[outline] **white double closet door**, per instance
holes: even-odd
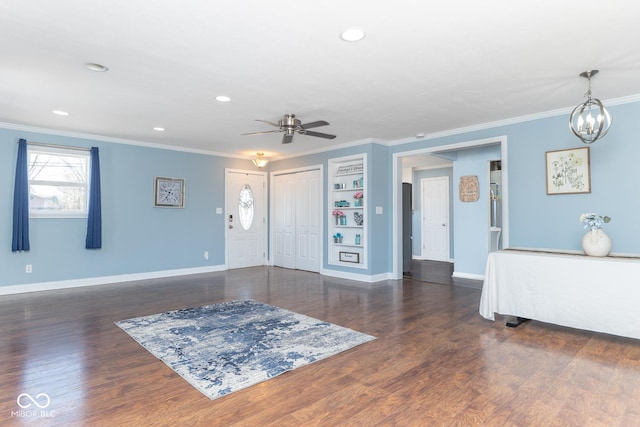
[[[322,243],[321,239],[323,206],[322,201],[322,177],[321,170],[314,170],[282,174],[274,176],[273,187],[273,198],[274,250],[274,265],[286,268],[297,269],[315,272],[320,272]]]

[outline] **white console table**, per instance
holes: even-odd
[[[531,250],[506,250],[490,253],[488,257],[479,310],[480,314],[486,319],[495,320],[494,313],[513,316],[581,329],[640,339],[640,258],[618,256],[592,257],[574,253],[556,253]]]

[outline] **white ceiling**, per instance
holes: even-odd
[[[0,121],[10,123],[245,156],[261,151],[269,157],[285,157],[370,138],[387,141],[448,130],[574,106],[582,100],[587,81],[577,75],[588,69],[601,69],[593,81],[594,96],[604,100],[640,94],[640,3],[624,0],[546,0],[525,2],[509,0],[390,1],[386,0],[325,0],[321,2],[266,0],[4,0],[0,2]],[[286,113],[295,113],[302,122],[325,120],[331,124],[314,130],[339,136],[333,140],[296,135],[292,144],[281,145],[281,133],[242,137],[241,133],[271,129],[256,118],[275,122]],[[343,29],[356,26],[366,30],[366,39],[355,43],[343,42],[338,35]],[[87,61],[109,66],[107,73],[93,73],[83,67]],[[230,103],[219,103],[214,97],[221,94],[231,97]],[[54,109],[69,111],[65,118],[51,114]],[[163,133],[151,130],[155,125],[168,129]]]

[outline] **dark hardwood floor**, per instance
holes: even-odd
[[[449,262],[425,260],[417,260],[413,259],[411,262],[411,271],[404,273],[405,278],[420,281],[442,284],[454,285],[474,288],[477,289],[482,289],[482,281],[462,278],[452,277],[454,269],[454,264]]]
[[[533,321],[514,329],[504,327],[504,321],[490,322],[478,316],[479,290],[407,279],[371,285],[272,267],[261,267],[208,274],[0,297],[0,425],[73,426],[443,426],[635,426],[640,425],[640,341],[555,326]],[[210,401],[113,324],[116,320],[247,297],[377,336],[376,340],[216,400]],[[21,393],[50,395],[49,407],[20,409],[16,400]]]

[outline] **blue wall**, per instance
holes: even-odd
[[[579,222],[579,216],[586,212],[593,212],[612,217],[612,222],[604,227],[613,242],[613,253],[640,253],[640,232],[635,215],[640,207],[637,179],[635,175],[640,157],[640,145],[637,140],[637,124],[640,118],[640,103],[609,107],[613,117],[613,123],[608,135],[590,146],[591,182],[591,194],[546,195],[545,172],[545,151],[583,147],[582,143],[568,131],[567,116],[551,118],[509,127],[509,185],[511,233],[511,246],[522,247],[554,248],[579,250],[581,236],[585,233]]]
[[[510,247],[523,247],[568,250],[581,250],[581,238],[585,231],[578,220],[583,212],[594,212],[612,217],[612,222],[605,226],[605,230],[613,240],[613,252],[640,254],[640,230],[634,218],[640,207],[636,180],[634,174],[640,154],[640,146],[637,142],[636,124],[640,116],[640,102],[609,106],[614,121],[608,135],[590,146],[591,180],[592,192],[588,194],[546,195],[545,151],[585,147],[568,129],[568,114],[452,135],[393,146],[391,152],[400,152],[506,136],[508,148],[509,214]],[[471,274],[483,274],[487,252],[478,248],[476,253],[458,250],[467,243],[461,229],[475,216],[461,213],[456,217],[455,270]],[[476,161],[486,175],[486,159],[481,158]],[[469,158],[465,168],[473,168],[473,160]]]
[[[249,161],[230,159],[206,155],[22,131],[0,129],[0,199],[5,201],[0,209],[0,286],[54,281],[223,265],[225,260],[223,215],[215,215],[215,207],[224,207],[224,167],[252,169]],[[30,252],[11,253],[12,207],[17,141],[20,137],[37,142],[86,147],[96,146],[100,149],[102,196],[103,248],[98,250],[85,250],[86,219],[30,218]],[[185,177],[185,209],[153,208],[153,176]],[[33,265],[33,273],[25,274],[25,264]],[[204,260],[204,251],[209,251],[209,260]]]
[[[455,230],[454,237],[454,272],[468,274],[482,274],[485,268],[486,256],[489,252],[489,227],[490,223],[489,216],[490,212],[489,201],[489,160],[500,160],[500,146],[490,146],[471,149],[466,149],[458,152],[457,160],[453,164],[454,183],[459,183],[460,177],[470,175],[478,177],[479,191],[479,200],[475,202],[464,202],[460,201],[458,186],[454,186],[456,195],[453,205]]]
[[[176,151],[0,128],[0,198],[3,202],[0,211],[0,286],[170,270],[220,266],[224,264],[224,216],[215,214],[215,208],[224,206],[224,168],[255,170],[249,161]],[[372,275],[391,273],[393,230],[391,215],[392,188],[391,165],[393,153],[503,136],[508,140],[508,161],[510,246],[579,250],[583,230],[578,220],[581,213],[594,212],[613,217],[604,229],[612,238],[614,252],[640,254],[640,232],[635,215],[640,209],[635,173],[640,153],[636,127],[640,114],[640,102],[609,106],[614,122],[608,135],[591,146],[591,194],[547,195],[545,187],[545,151],[585,146],[568,131],[567,114],[408,143],[385,145],[371,143],[270,163],[271,171],[323,164],[327,183],[327,159],[367,152],[371,203],[367,205],[369,219],[369,269],[365,271],[333,266],[335,270]],[[11,253],[12,197],[18,138],[47,143],[100,148],[103,195],[103,249],[94,251],[84,249],[85,219],[31,219],[31,252]],[[487,224],[488,206],[454,203],[454,249],[455,271],[467,274],[483,275],[488,241],[487,237],[471,237],[480,229],[475,223]],[[186,178],[186,209],[160,209],[152,207],[152,185],[154,174]],[[459,154],[454,166],[453,185],[456,200],[457,179],[462,175],[477,174],[480,179],[487,179],[487,153],[471,152],[467,156]],[[33,264],[33,274],[24,273],[25,264]],[[375,215],[375,206],[383,207],[383,215]],[[208,261],[202,256],[205,249],[211,254]],[[469,242],[483,241],[482,247]],[[489,187],[481,183],[481,191]],[[327,195],[324,190],[325,213]]]

